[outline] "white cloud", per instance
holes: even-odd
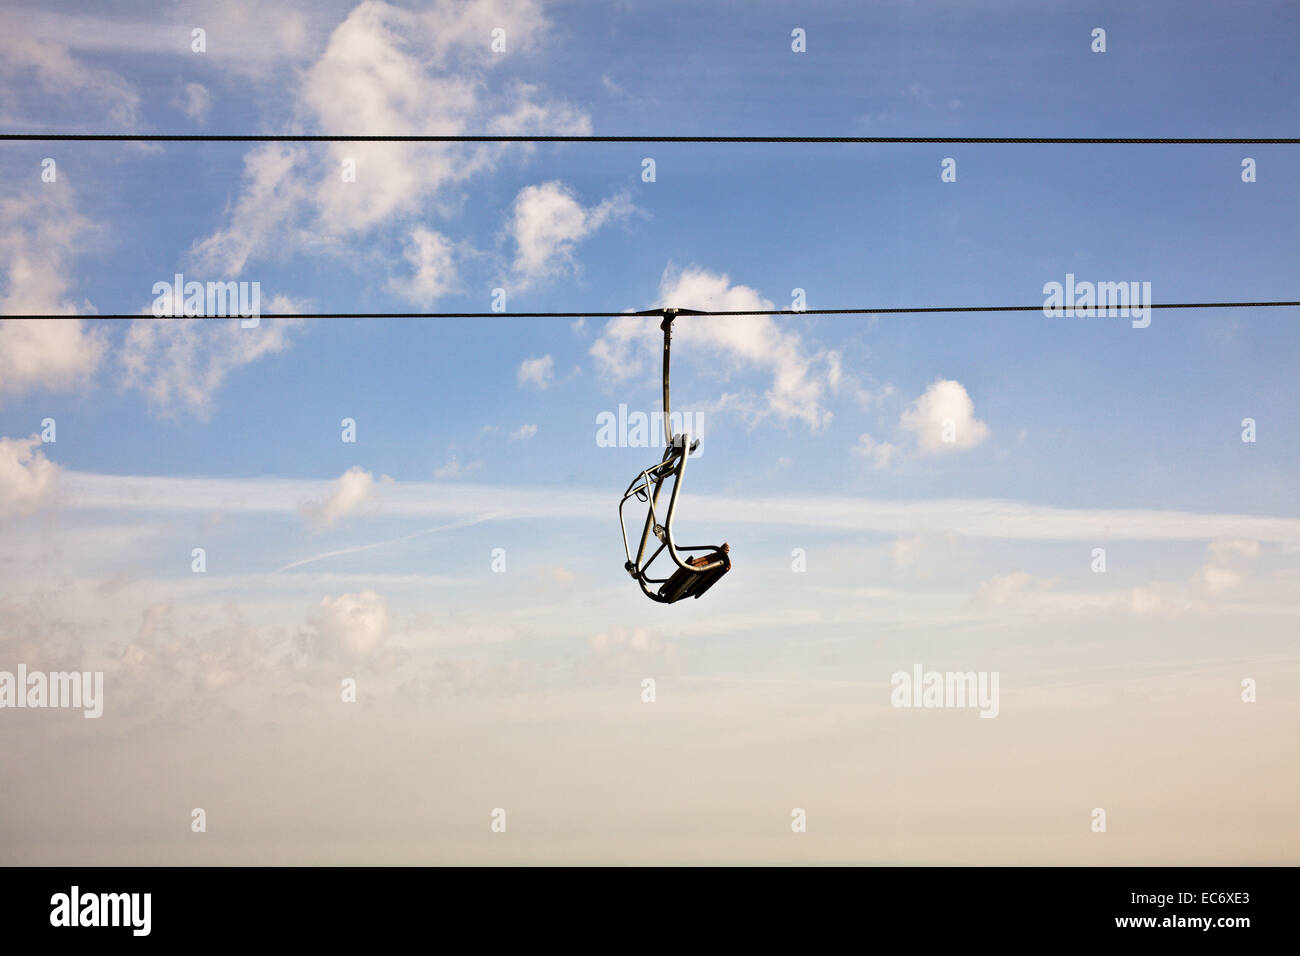
[[[900,426],[914,434],[919,448],[924,453],[943,453],[970,449],[983,442],[990,434],[988,426],[975,417],[973,403],[964,386],[953,380],[937,380],[901,415]]]
[[[1205,561],[1200,569],[1194,574],[1192,583],[1209,597],[1215,597],[1240,587],[1254,568],[1260,553],[1259,541],[1250,539],[1224,538],[1212,541],[1207,545]]]
[[[39,435],[24,439],[0,438],[0,518],[28,513],[39,507],[51,493],[60,470],[58,465],[48,460],[42,451]]]
[[[210,415],[213,396],[231,372],[265,356],[281,352],[290,345],[290,332],[304,324],[302,319],[263,319],[257,327],[243,328],[239,319],[211,320],[140,319],[132,322],[120,352],[124,370],[122,388],[141,390],[155,413],[164,418],[177,419],[187,412],[205,420]],[[301,308],[294,300],[277,296],[270,301],[269,312],[292,312]]]
[[[412,229],[404,255],[407,262],[411,264],[413,272],[409,277],[401,278],[394,277],[389,284],[390,289],[411,301],[427,306],[453,288],[455,277],[454,250],[450,241],[441,234],[421,226]]]
[[[955,534],[939,532],[896,537],[891,548],[894,565],[898,568],[909,570],[921,578],[930,578],[942,573],[950,573],[957,563],[959,558],[958,541]]]
[[[196,55],[191,48],[193,28],[202,27],[208,36],[204,64],[258,81],[268,79],[276,69],[297,64],[322,42],[330,12],[310,18],[291,3],[268,4],[254,0],[224,0],[219,4],[206,4],[198,11],[191,3],[157,5],[147,18],[132,19],[129,12],[117,10],[101,15],[84,12],[69,14],[29,7],[0,20],[0,36],[15,33],[80,51],[125,55],[154,61],[171,56],[191,66]]]
[[[172,106],[200,124],[205,121],[212,104],[212,98],[207,88],[200,83],[188,82],[176,94],[172,101]]]
[[[1004,606],[1032,588],[1035,584],[1035,579],[1027,572],[1019,570],[1007,574],[995,576],[977,586],[974,599],[977,603],[994,606]]]
[[[321,58],[306,72],[301,91],[301,105],[325,132],[351,132],[362,116],[368,131],[383,134],[462,131],[477,105],[479,94],[474,77],[436,69],[444,64],[436,49],[444,34],[425,32],[433,24],[417,13],[384,3],[369,2],[358,5],[333,33]],[[395,213],[415,210],[423,197],[469,172],[474,163],[456,163],[450,148],[397,143],[385,144],[344,143],[330,145],[335,168],[319,180],[313,195],[323,227],[335,233],[366,229]],[[344,159],[355,159],[359,172],[356,183],[343,183],[336,169]]]
[[[1207,554],[1213,561],[1226,563],[1237,560],[1253,560],[1258,557],[1260,550],[1259,541],[1244,539],[1223,539],[1210,542],[1207,548]]]
[[[0,18],[0,77],[30,79],[47,97],[55,97],[72,106],[87,108],[106,119],[109,126],[117,130],[134,130],[139,122],[140,96],[126,80],[112,71],[88,67],[72,55],[67,45],[55,39],[43,39],[31,35],[20,19],[24,14],[14,13]],[[24,101],[10,89],[0,89],[0,102],[8,113]]]
[[[538,426],[535,424],[524,424],[510,435],[511,439],[518,440],[527,440],[532,438],[538,433]]]
[[[62,172],[55,183],[41,183],[25,196],[0,200],[0,269],[3,277],[0,310],[7,314],[76,314],[79,308],[68,295],[74,255],[94,226],[76,212],[72,192]],[[0,392],[21,392],[36,388],[69,389],[87,383],[100,364],[107,348],[102,333],[80,319],[39,320],[0,320]]]
[[[762,404],[744,407],[730,395],[727,403],[756,419],[770,415],[782,421],[801,420],[814,429],[826,427],[832,415],[822,404],[839,357],[828,351],[810,352],[799,333],[784,327],[771,316],[683,317],[674,324],[675,358],[706,362],[717,372],[753,369],[772,376]],[[776,307],[751,287],[731,284],[729,276],[694,267],[678,271],[669,266],[660,281],[659,302],[662,306],[725,311],[770,310]],[[655,319],[631,316],[609,320],[590,351],[602,373],[617,381],[645,373],[661,353],[662,337]]]
[[[184,57],[191,57],[191,31],[194,26],[203,26],[207,33],[207,52],[203,54],[216,67],[259,82],[270,79],[277,70],[298,65],[320,44],[324,21],[318,16],[316,26],[309,15],[312,6],[307,5],[305,12],[288,3],[267,4],[258,0],[222,0],[220,4],[203,5],[198,23],[187,22],[195,19],[194,12],[181,8],[179,17],[183,34],[179,52]],[[168,43],[168,51],[177,52],[174,43]],[[158,33],[156,25],[149,33]]]
[[[1237,587],[1242,583],[1243,577],[1238,571],[1228,568],[1207,564],[1200,569],[1199,576],[1199,582],[1209,596],[1215,596]]]
[[[590,135],[592,130],[590,119],[584,112],[567,104],[554,102],[538,103],[536,99],[540,92],[536,85],[515,82],[509,87],[507,98],[515,104],[511,111],[494,117],[488,122],[488,131],[495,135],[551,135],[554,129],[563,129],[567,135]]]
[[[525,188],[519,192],[514,203],[508,230],[518,249],[513,263],[514,287],[519,289],[546,278],[561,274],[574,268],[573,251],[575,244],[593,233],[608,221],[626,216],[634,209],[626,196],[621,194],[610,198],[593,207],[583,207],[570,190],[557,180]]]
[[[299,511],[307,521],[319,528],[327,528],[343,517],[353,513],[372,499],[375,485],[373,474],[356,465],[342,475],[332,486],[329,495],[324,499],[305,502]]]
[[[342,649],[358,659],[370,655],[387,634],[389,627],[389,615],[385,599],[374,591],[367,590],[357,593],[348,593],[333,597],[325,596],[320,602],[321,611],[311,622],[320,636],[327,654]]]
[[[897,447],[888,442],[877,442],[868,434],[862,434],[859,438],[858,443],[852,450],[855,455],[868,459],[874,468],[881,469],[887,468],[897,451]]]
[[[993,499],[891,499],[830,495],[752,496],[737,497],[697,494],[691,506],[723,526],[733,524],[832,529],[842,533],[865,532],[896,536],[901,526],[911,533],[1012,540],[1127,540],[1208,541],[1220,538],[1243,538],[1300,547],[1300,518],[1259,515],[1144,509],[1087,509],[1056,507]],[[128,513],[208,513],[219,509],[235,514],[295,514],[301,501],[328,495],[328,482],[279,479],[221,479],[107,475],[67,472],[60,479],[66,507],[73,509],[113,509]],[[374,504],[376,516],[454,520],[489,516],[501,521],[549,518],[604,522],[609,488],[536,488],[523,497],[502,486],[478,484],[453,486],[401,481]],[[457,466],[464,473],[477,465]]]
[[[481,130],[589,133],[587,116],[568,106],[541,101],[536,87],[515,82],[496,92],[489,73],[502,59],[489,51],[491,29],[505,25],[515,55],[535,44],[549,26],[534,0],[440,0],[421,12],[369,0],[356,6],[329,37],[319,58],[304,73],[292,107],[299,126],[328,132],[355,132],[359,121],[373,134],[461,133]],[[248,153],[245,182],[225,225],[195,245],[194,254],[200,266],[235,274],[252,259],[300,250],[345,252],[349,240],[379,227],[425,220],[431,211],[444,212],[455,199],[451,187],[489,168],[512,147],[483,144],[337,143],[310,149],[270,144]],[[451,263],[437,244],[414,239],[417,273],[427,258],[431,266],[402,292],[429,300],[453,285]],[[345,160],[355,165],[355,181],[345,182],[340,174]]]
[[[578,665],[583,670],[590,672],[614,671],[629,668],[644,667],[652,662],[660,666],[672,666],[679,657],[675,644],[644,628],[618,628],[593,634],[589,641],[590,655]]]
[[[552,356],[548,354],[541,357],[526,359],[520,365],[517,372],[518,385],[531,384],[540,389],[546,389],[552,381],[554,373],[554,364]]]
[[[236,603],[201,610],[164,599],[140,610],[137,630],[118,656],[122,681],[113,714],[130,719],[148,713],[159,716],[196,705],[195,697],[224,691],[255,678],[266,667],[265,645]]]
[[[194,244],[190,253],[198,268],[218,274],[213,278],[239,275],[251,257],[272,250],[280,239],[286,246],[297,242],[300,207],[308,198],[308,189],[300,174],[309,154],[302,147],[271,142],[255,148],[245,155],[242,191],[229,216],[229,224]]]
[[[482,468],[482,463],[476,461],[462,464],[454,454],[447,463],[433,470],[433,478],[437,480],[457,480],[465,478]]]
[[[102,334],[79,319],[57,320],[30,320],[0,319],[0,392],[20,392],[35,388],[69,389],[87,381],[100,364],[105,348]]]
[[[1129,606],[1132,612],[1139,615],[1154,614],[1166,609],[1168,605],[1168,598],[1159,587],[1152,586],[1134,587],[1129,593]]]

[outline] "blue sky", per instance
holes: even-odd
[[[172,278],[259,281],[264,311],[486,311],[500,286],[512,311],[786,307],[800,287],[810,308],[1040,304],[1047,281],[1150,281],[1154,301],[1296,299],[1297,155],[1293,146],[813,145],[596,144],[508,146],[8,143],[1,148],[0,300],[6,313],[67,311],[79,321],[0,325],[0,515],[5,651],[106,670],[112,740],[149,740],[137,772],[193,743],[178,729],[209,707],[230,727],[270,727],[278,749],[302,743],[272,686],[329,711],[339,676],[363,673],[376,693],[356,706],[387,733],[477,736],[471,770],[515,793],[519,766],[491,734],[535,708],[521,735],[562,755],[534,792],[565,805],[563,762],[624,739],[621,681],[668,674],[692,707],[667,724],[662,741],[702,740],[699,762],[659,767],[677,783],[719,761],[800,801],[780,759],[737,744],[750,732],[802,746],[809,774],[872,747],[896,788],[877,795],[891,844],[848,820],[822,858],[1022,861],[1030,838],[987,844],[963,828],[980,806],[924,789],[941,760],[977,748],[1014,783],[1045,752],[1085,751],[1097,725],[1163,727],[1191,694],[1211,735],[1237,727],[1241,678],[1274,680],[1261,748],[1236,768],[1295,798],[1294,589],[1300,543],[1295,309],[1158,312],[1142,330],[1120,317],[1047,318],[1043,314],[681,319],[674,352],[674,403],[704,418],[704,452],[692,466],[680,528],[691,539],[730,541],[737,569],[700,603],[652,607],[624,575],[615,518],[618,493],[659,451],[597,446],[600,413],[658,408],[657,323],[647,320],[322,320],[234,323],[96,322],[93,314],[146,312],[154,283]],[[9,131],[1248,137],[1294,137],[1293,4],[1057,4],[615,4],[512,2],[255,4],[215,3],[12,6],[0,18],[0,126]],[[932,722],[920,733],[886,703],[888,674],[917,662],[1003,671],[1003,732],[978,745]],[[1213,825],[1187,850],[1173,822],[1151,826],[1120,854],[1129,862],[1295,859],[1296,826],[1289,816],[1280,840]],[[109,863],[143,858],[122,846],[139,793],[111,808],[66,807]],[[706,839],[688,828],[668,858],[783,859],[788,850],[752,833]],[[1163,798],[1114,768],[1142,755],[1139,746],[1096,772],[1115,801],[1147,813]],[[616,826],[581,858],[648,859],[660,850],[634,826]],[[1097,861],[1047,810],[1033,837],[1049,861]],[[221,859],[258,862],[273,857],[251,805]],[[2,737],[13,753],[93,731],[44,723]],[[846,813],[866,781],[822,782],[806,791]],[[1095,805],[1065,770],[1036,806]],[[388,832],[330,859],[402,859]],[[444,859],[489,859],[465,834],[440,831]],[[196,861],[181,834],[152,833],[161,860]],[[565,847],[536,836],[513,859],[565,859]],[[939,818],[968,835],[946,850],[920,835]],[[1284,809],[1244,794],[1234,807],[1265,820]],[[936,817],[900,809],[914,785]],[[502,797],[470,789],[446,813]],[[1048,720],[1066,684],[1085,698]],[[934,439],[943,418],[957,421],[955,444]],[[206,548],[209,572],[191,573],[191,548]],[[1089,571],[1092,548],[1108,549],[1108,572]],[[15,804],[36,813],[43,798],[33,785]],[[58,422],[55,444],[34,440],[47,417]],[[357,443],[339,441],[342,419],[357,421]],[[565,734],[578,713],[592,714],[579,739]],[[940,182],[943,158],[957,160],[957,182]],[[1107,51],[1090,52],[1092,28],[1106,29]],[[40,182],[43,158],[56,159],[58,181]],[[490,51],[492,28],[506,29],[506,53]],[[807,30],[807,53],[791,52],[793,28]],[[191,28],[206,30],[206,52],[190,51]],[[357,182],[340,181],[344,159],[358,160]],[[1256,160],[1257,182],[1242,182],[1242,158]],[[53,851],[30,841],[15,860]],[[706,795],[725,806],[730,783]]]

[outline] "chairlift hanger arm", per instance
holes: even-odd
[[[704,311],[678,308],[662,308],[635,313],[644,316],[658,315],[662,316],[660,327],[664,334],[663,357],[663,408],[666,445],[670,448],[674,442],[670,417],[671,413],[670,402],[670,355],[672,328],[672,323],[679,315],[707,315]]]

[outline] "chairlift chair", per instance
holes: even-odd
[[[627,488],[618,506],[626,559],[625,568],[649,598],[661,603],[673,603],[688,597],[700,598],[731,568],[728,545],[679,545],[673,537],[673,520],[683,481],[687,459],[699,447],[699,439],[692,441],[686,433],[673,435],[670,413],[670,350],[672,322],[681,315],[701,315],[705,313],[687,309],[669,308],[637,313],[643,315],[662,315],[661,329],[664,334],[663,357],[663,412],[666,446],[661,462],[640,472]],[[624,508],[632,497],[649,505],[635,559],[632,557]],[[665,551],[675,567],[668,577],[651,577],[650,567]],[[666,511],[660,520],[659,504],[665,481],[670,478],[672,486]],[[682,556],[690,552],[703,552],[692,556]],[[650,552],[654,540],[659,542]]]

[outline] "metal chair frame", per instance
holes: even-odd
[[[699,444],[698,439],[692,442],[687,434],[672,434],[669,379],[672,322],[680,315],[702,313],[676,308],[639,313],[649,315],[662,315],[661,329],[664,334],[663,361],[663,403],[666,446],[662,461],[640,472],[624,493],[619,504],[619,515],[626,557],[625,568],[649,598],[661,603],[671,603],[689,596],[699,597],[731,568],[727,545],[678,545],[674,539],[673,520],[683,484],[687,461]],[[623,508],[632,497],[649,505],[635,560],[632,555]],[[665,550],[677,569],[670,577],[651,577],[649,572],[652,564]],[[665,481],[672,477],[672,488],[662,523],[659,517],[659,504]],[[682,552],[713,551],[717,556],[700,564],[691,563],[692,559],[682,557]],[[660,543],[647,557],[653,538]]]

